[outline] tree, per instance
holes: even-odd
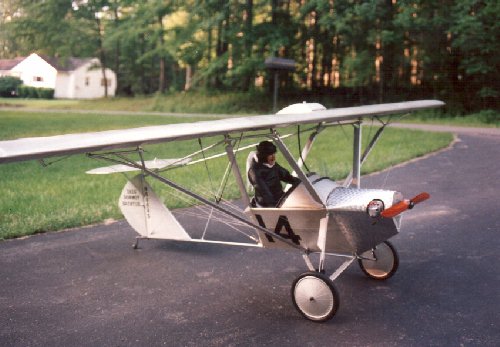
[[[358,95],[360,102],[365,102],[364,90],[368,88],[375,81],[375,69],[377,33],[376,26],[372,25],[376,20],[376,2],[354,1],[348,1],[337,1],[335,7],[337,15],[335,22],[335,26],[340,42],[340,52],[342,62],[341,69],[342,71],[343,85],[351,87],[355,89]]]
[[[500,93],[499,82],[493,77],[499,73],[499,2],[492,0],[444,0],[440,1],[412,0],[300,0],[187,0],[182,2],[158,0],[139,1],[135,0],[9,0],[1,3],[0,57],[9,58],[34,52],[60,57],[75,56],[83,57],[97,56],[101,59],[103,71],[106,66],[112,66],[118,75],[119,94],[146,94],[199,87],[214,90],[249,91],[256,77],[265,77],[264,60],[270,56],[291,58],[296,61],[297,70],[279,82],[285,87],[296,87],[313,93],[334,91],[350,103],[396,100],[405,98],[436,97],[458,105],[463,104],[467,110],[497,106]],[[272,79],[267,79],[267,87],[272,87]]]
[[[384,102],[386,98],[386,91],[394,86],[397,82],[397,53],[400,48],[398,44],[398,37],[394,21],[397,10],[395,4],[392,0],[384,0],[377,3],[377,12],[379,15],[376,21],[377,32],[376,43],[377,56],[375,61],[377,70],[377,82],[379,87],[378,98],[378,102]]]
[[[500,97],[500,84],[497,77],[500,73],[500,2],[493,0],[463,0],[456,3],[452,10],[454,23],[451,27],[452,47],[461,56],[457,78],[462,88],[462,98],[466,100],[466,107],[470,110],[478,106],[485,108],[497,108]]]
[[[10,44],[17,55],[26,55],[34,51],[51,56],[67,57],[72,56],[88,57],[95,51],[95,47],[93,37],[94,33],[88,30],[88,25],[83,25],[73,17],[73,13],[72,2],[64,0],[54,0],[38,1],[20,0],[20,6],[17,10],[16,14],[12,19],[5,27],[11,39]],[[75,40],[76,37],[80,39]]]
[[[20,0],[12,0],[10,1],[1,1],[0,4],[0,58],[5,58],[14,57],[20,55],[19,50],[23,43],[14,39],[15,33],[10,29],[12,26],[12,21],[16,19],[16,15],[22,9],[22,5]]]
[[[87,24],[94,34],[90,36],[95,40],[96,53],[98,54],[100,61],[100,65],[104,90],[104,96],[108,97],[108,80],[106,74],[107,61],[106,60],[106,54],[103,43],[104,29],[105,31],[103,20],[105,16],[105,10],[109,7],[108,1],[104,0],[73,0],[73,12],[77,21]]]

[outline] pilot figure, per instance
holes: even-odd
[[[257,152],[251,160],[250,166],[248,172],[248,177],[255,190],[255,201],[259,207],[277,207],[284,193],[281,183],[281,181],[295,185],[300,184],[300,179],[291,175],[287,170],[279,165],[276,161],[276,147],[271,141],[262,141],[256,146]]]

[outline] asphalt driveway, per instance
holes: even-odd
[[[295,277],[306,270],[301,256],[297,252],[145,240],[138,251],[130,248],[136,233],[124,222],[33,236],[29,238],[0,242],[0,346],[346,346],[498,346],[500,342],[500,258],[500,218],[500,135],[476,132],[471,134],[460,134],[453,147],[422,159],[362,179],[362,186],[401,190],[406,197],[427,190],[433,197],[405,215],[401,233],[392,239],[400,255],[400,266],[396,276],[385,282],[369,280],[354,263],[335,282],[341,299],[339,313],[325,324],[312,323],[302,318],[291,303],[290,286]],[[333,266],[338,260],[327,260]]]

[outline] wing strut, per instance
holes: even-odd
[[[385,123],[379,120],[382,124],[382,125],[377,131],[366,148],[362,155],[359,163],[359,167],[361,167],[364,163],[379,139],[389,122]],[[353,171],[351,171],[344,181],[343,185],[344,187],[348,187],[353,181]],[[358,186],[359,184],[359,177],[358,179]]]
[[[234,175],[242,197],[245,206],[250,206],[250,199],[246,190],[245,184],[242,178],[241,171],[240,173],[239,167],[237,164],[235,154],[233,150],[233,147],[229,139],[226,148],[227,155],[229,159],[232,170]]]
[[[360,121],[352,125],[354,129],[353,150],[353,161],[352,178],[351,182],[356,188],[360,188],[361,164],[361,150],[362,138],[361,134],[362,130],[362,122]]]
[[[280,151],[283,155],[289,164],[300,179],[309,193],[310,193],[312,198],[317,202],[323,206],[324,204],[313,186],[307,178],[307,177],[301,168],[300,168],[295,160],[278,134],[274,128],[273,131],[273,139]]]
[[[311,133],[306,144],[305,145],[303,149],[300,149],[300,125],[299,128],[298,137],[299,143],[300,157],[298,161],[298,166],[300,167],[305,166],[305,161],[310,151],[317,136],[324,128],[321,123],[319,124],[316,129],[316,130]]]

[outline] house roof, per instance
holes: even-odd
[[[24,57],[16,57],[18,58],[8,59],[0,59],[0,70],[6,70],[4,71],[10,70],[26,58]]]
[[[43,55],[38,56],[44,60],[58,71],[65,72],[73,71],[86,64],[93,60],[95,58],[87,58],[65,57],[51,57]],[[27,57],[17,57],[12,59],[0,59],[0,70],[6,71],[10,70],[25,59]]]
[[[93,60],[93,58],[87,58],[65,57],[51,57],[40,55],[40,57],[52,66],[59,71],[73,71]]]

